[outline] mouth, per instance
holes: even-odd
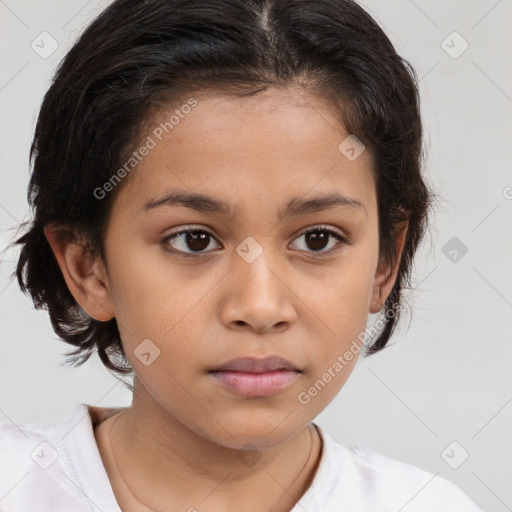
[[[252,358],[248,357],[234,359],[213,369],[208,372],[219,384],[229,391],[248,398],[256,398],[272,396],[277,394],[285,389],[302,376],[302,371],[295,365],[289,361],[277,356],[271,356],[263,359]]]

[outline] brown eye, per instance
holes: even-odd
[[[320,226],[304,232],[297,238],[297,240],[304,236],[304,241],[303,248],[299,248],[299,250],[303,250],[307,252],[319,253],[320,255],[325,254],[330,254],[348,241],[334,230]],[[323,250],[330,245],[328,243],[334,239],[338,241],[331,244],[329,249]]]
[[[209,247],[210,243],[215,238],[209,232],[197,229],[189,229],[173,234],[165,238],[162,242],[172,247],[171,251],[182,252],[186,254],[201,253],[205,251]]]
[[[328,242],[330,237],[330,235],[324,231],[316,230],[306,233],[306,243],[308,247],[315,251],[324,249]]]
[[[168,236],[162,240],[168,251],[179,253],[186,255],[198,255],[208,253],[212,241],[216,241],[215,237],[207,231],[200,229],[189,228]],[[298,249],[307,252],[317,254],[320,256],[330,254],[338,249],[348,241],[345,238],[335,231],[326,227],[320,226],[303,232],[296,240],[304,237],[304,244]]]

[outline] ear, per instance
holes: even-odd
[[[88,315],[98,321],[108,321],[115,316],[112,305],[106,270],[100,257],[94,257],[89,253],[76,241],[72,241],[70,235],[66,235],[54,225],[47,224],[44,228],[44,233],[50,245],[57,260],[69,290],[77,302]]]
[[[401,258],[403,248],[408,228],[408,222],[405,222],[398,227],[398,231],[396,239],[396,244],[395,248],[396,260],[394,267],[392,267],[388,264],[379,263],[375,276],[372,296],[369,309],[370,313],[377,313],[381,310],[395,283]]]

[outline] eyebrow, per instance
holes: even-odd
[[[222,200],[198,193],[193,193],[177,190],[171,190],[162,197],[149,200],[145,203],[142,209],[147,212],[163,206],[183,206],[197,211],[203,213],[215,213],[224,215],[233,218],[236,214],[233,206]],[[287,217],[325,210],[333,207],[340,206],[359,211],[367,215],[367,211],[363,203],[358,200],[339,193],[332,193],[325,195],[320,195],[306,200],[300,197],[296,197],[290,200],[283,210],[278,211],[278,219],[281,220]]]

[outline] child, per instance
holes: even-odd
[[[399,318],[402,288],[408,284],[413,257],[424,233],[433,196],[421,177],[422,130],[415,73],[368,14],[351,0],[116,0],[86,30],[62,62],[41,107],[31,152],[34,166],[28,194],[35,216],[27,232],[15,242],[22,246],[16,274],[22,290],[31,293],[35,306],[48,308],[54,331],[74,347],[75,362],[82,365],[96,349],[104,365],[117,375],[133,373],[133,401],[129,408],[102,408],[79,403],[64,422],[0,426],[0,511],[248,511],[252,512],[427,511],[467,512],[480,510],[463,492],[446,480],[366,448],[340,444],[312,421],[341,390],[363,349],[370,355],[385,347]],[[374,340],[364,337],[369,313],[384,313],[383,327]]]

